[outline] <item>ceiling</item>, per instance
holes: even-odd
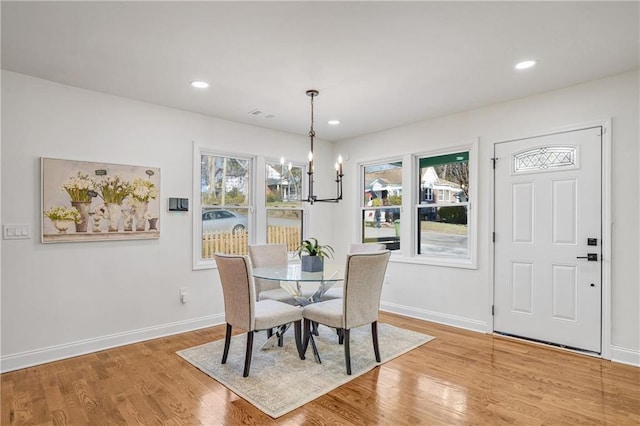
[[[309,132],[310,109],[307,88],[321,91],[315,102],[316,134],[322,140],[340,140],[406,124],[569,86],[638,68],[639,36],[639,2],[184,2],[2,2],[2,68],[74,86],[230,120],[298,134]],[[528,57],[540,61],[534,69],[516,71],[513,64]],[[188,84],[195,79],[209,81],[210,88],[198,91]],[[328,126],[328,119],[340,119],[340,126]]]

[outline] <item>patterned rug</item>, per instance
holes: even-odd
[[[322,326],[318,327],[320,335],[315,337],[322,364],[316,363],[310,344],[306,354],[306,360],[300,360],[295,347],[293,328],[289,329],[285,335],[283,348],[268,342],[263,349],[261,345],[266,342],[266,332],[258,332],[254,337],[253,357],[249,377],[243,378],[244,356],[246,340],[246,333],[232,337],[229,355],[226,364],[220,364],[225,340],[220,340],[176,352],[178,355],[246,400],[273,418],[279,417],[319,397],[382,364],[428,342],[434,337],[396,327],[388,324],[378,323],[378,334],[382,363],[375,362],[370,326],[365,326],[351,330],[351,354],[352,376],[346,374],[343,345],[339,345],[335,330]]]

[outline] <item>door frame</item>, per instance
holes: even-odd
[[[611,142],[611,118],[604,119],[551,128],[546,130],[528,132],[510,137],[503,137],[491,141],[490,156],[487,161],[490,165],[490,203],[489,228],[491,232],[488,239],[489,265],[491,281],[491,291],[489,291],[489,309],[488,333],[495,333],[494,319],[491,308],[495,303],[495,247],[492,236],[495,231],[495,175],[491,164],[496,148],[496,144],[552,135],[558,133],[574,131],[600,126],[603,128],[602,143],[601,172],[602,176],[601,201],[602,227],[602,302],[601,325],[601,358],[611,360],[611,317],[612,313],[611,296],[611,263],[612,209],[612,165]]]

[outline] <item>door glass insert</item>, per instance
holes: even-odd
[[[514,173],[519,173],[546,170],[556,168],[576,167],[576,147],[567,147],[559,146],[557,147],[543,147],[525,151],[514,155],[513,160]]]

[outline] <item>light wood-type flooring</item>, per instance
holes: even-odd
[[[223,338],[224,325],[98,352],[1,375],[1,425],[112,425],[234,425],[238,424],[259,425],[279,424],[294,425],[574,425],[582,424],[640,425],[640,369],[570,352],[394,315],[381,313],[380,321],[433,335],[435,340],[379,367],[275,421],[177,356],[175,351]]]

